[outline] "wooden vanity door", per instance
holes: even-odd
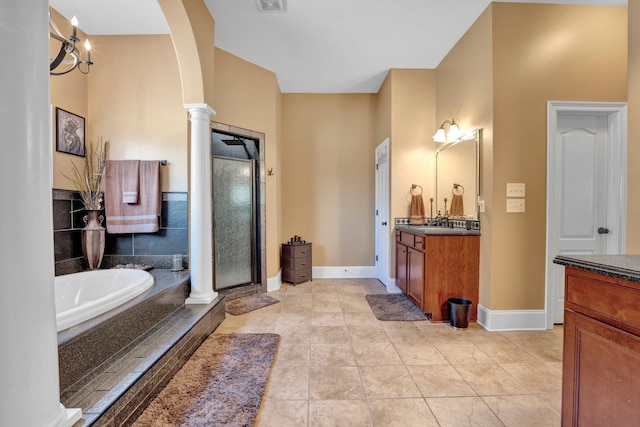
[[[396,285],[405,295],[407,292],[407,256],[408,258],[407,250],[407,246],[397,243],[396,246]]]
[[[412,248],[407,248],[408,253],[407,262],[408,275],[407,282],[407,289],[406,294],[419,308],[423,309],[424,295],[424,288],[425,268],[424,253]]]
[[[562,425],[567,427],[572,426],[614,426],[618,427],[637,426],[640,418],[640,406],[638,400],[640,393],[640,378],[637,371],[640,366],[640,341],[639,337],[572,311],[565,310],[564,360],[563,367]]]

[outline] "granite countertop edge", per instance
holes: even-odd
[[[558,256],[552,261],[557,264],[581,270],[601,274],[607,276],[640,283],[640,255],[589,255],[587,256]]]
[[[445,236],[480,236],[481,234],[480,230],[469,230],[462,228],[456,228],[440,227],[419,225],[395,225],[396,229],[416,234],[424,235]]]

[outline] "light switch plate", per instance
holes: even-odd
[[[507,199],[506,204],[506,212],[509,213],[524,213],[525,211],[525,199]]]
[[[507,187],[506,194],[507,197],[525,197],[525,187],[526,187],[525,183],[507,183]]]

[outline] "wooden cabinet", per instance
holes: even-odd
[[[304,243],[302,244],[282,244],[282,255],[281,259],[282,265],[282,281],[296,284],[312,280],[312,243]]]
[[[637,401],[640,393],[640,287],[639,283],[573,268],[565,267],[565,313],[563,367],[562,426],[637,426],[640,418],[640,406]]]
[[[447,299],[454,297],[465,298],[473,302],[470,320],[477,321],[477,307],[479,295],[479,235],[427,235],[417,234],[402,230],[396,230],[396,285],[424,312],[430,315],[432,321],[446,321],[449,317]]]
[[[403,293],[407,294],[407,276],[408,272],[407,268],[408,258],[408,250],[407,246],[398,243],[396,246],[396,285]]]
[[[414,248],[410,247],[407,250],[407,286],[406,295],[419,307],[423,307],[424,303],[424,290],[425,268],[424,252],[422,252]]]

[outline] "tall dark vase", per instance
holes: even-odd
[[[82,248],[84,257],[90,270],[97,269],[100,267],[104,253],[105,243],[105,228],[101,226],[103,219],[104,219],[99,210],[88,210],[86,215],[84,217],[85,227],[81,230],[82,240]]]

